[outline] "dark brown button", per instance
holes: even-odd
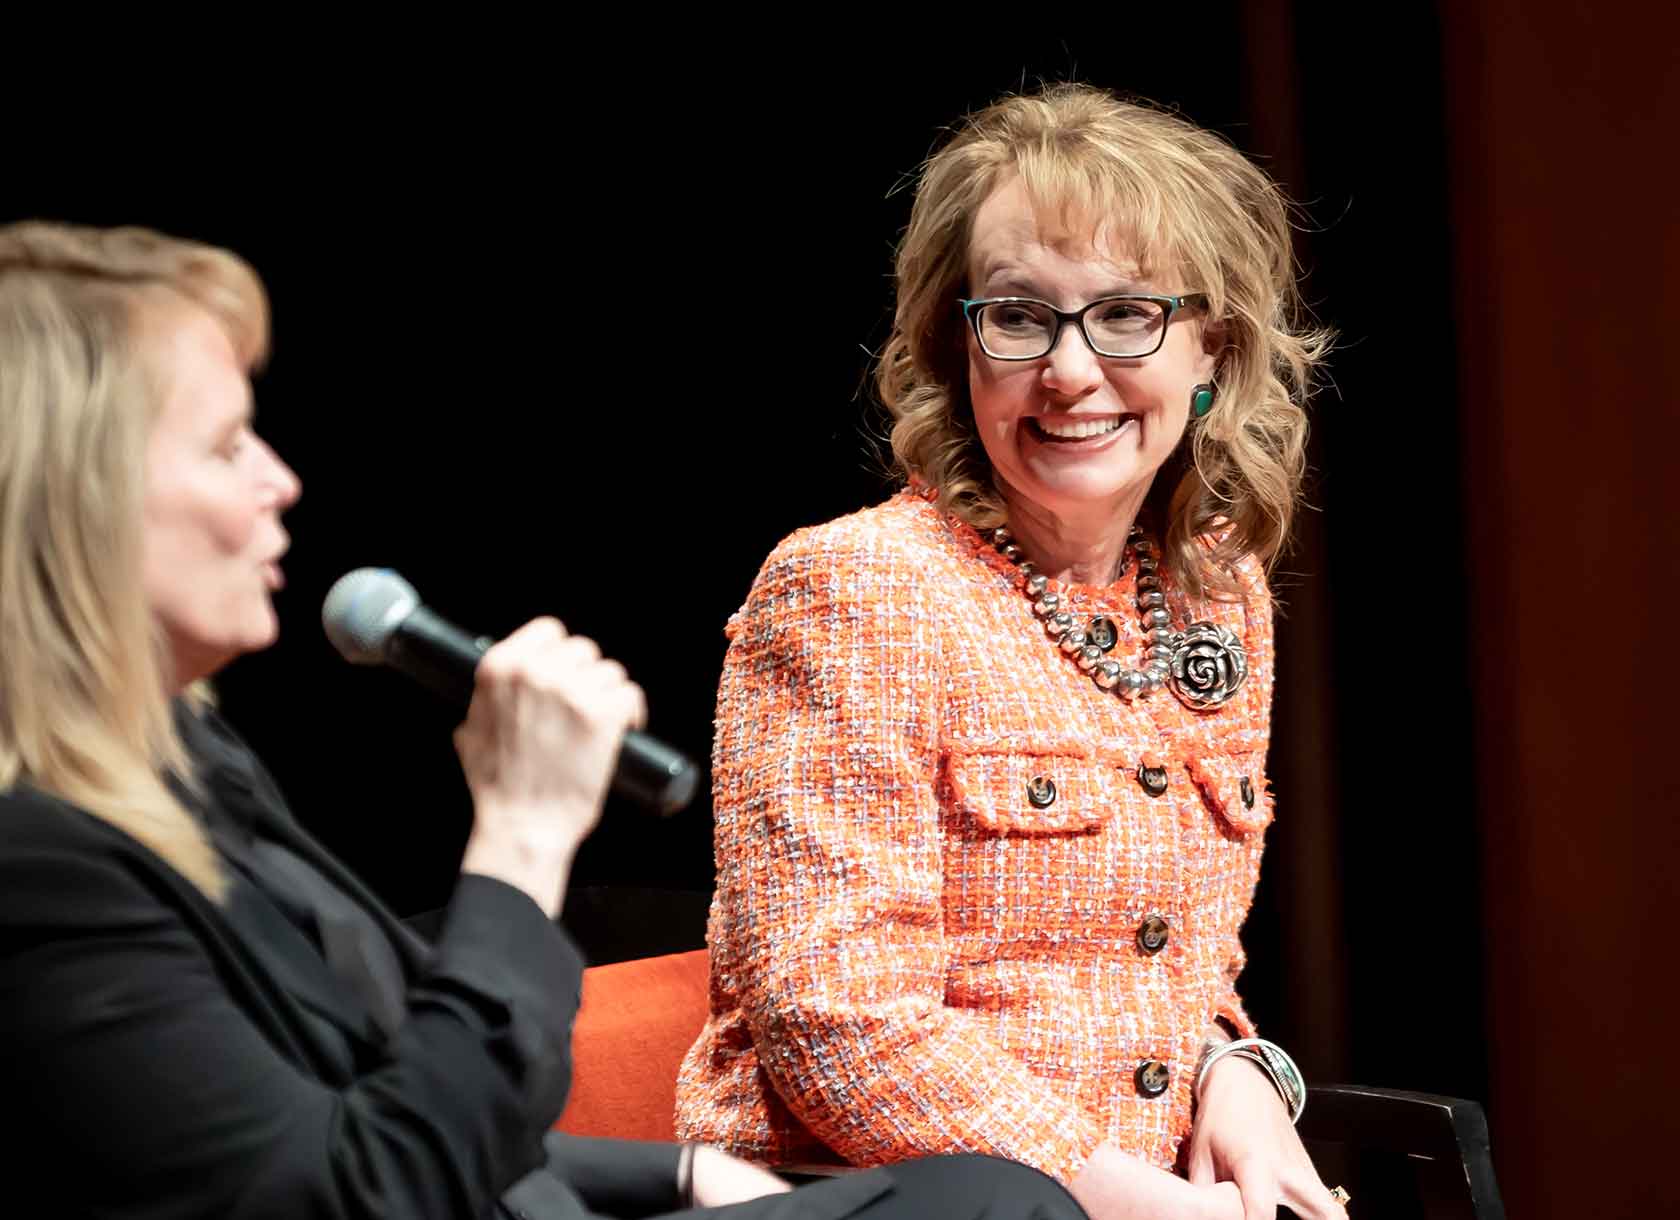
[[[1170,1076],[1168,1068],[1164,1063],[1154,1060],[1148,1060],[1139,1064],[1135,1073],[1135,1080],[1139,1093],[1146,1097],[1157,1097],[1166,1091]]]
[[[1244,776],[1240,778],[1239,791],[1245,808],[1252,809],[1255,802],[1254,791],[1249,777]]]
[[[1168,786],[1168,780],[1165,768],[1158,767],[1140,766],[1137,772],[1137,778],[1140,784],[1147,793],[1152,796],[1160,796],[1165,792]]]
[[[1106,617],[1096,617],[1091,620],[1086,629],[1087,642],[1097,647],[1106,653],[1115,647],[1118,640],[1118,631],[1113,621]]]
[[[1041,775],[1028,780],[1027,793],[1029,802],[1036,808],[1046,808],[1055,802],[1056,796],[1056,787],[1053,781]]]
[[[1169,926],[1166,920],[1158,914],[1149,914],[1142,922],[1137,933],[1137,943],[1144,952],[1151,955],[1157,953],[1167,944],[1169,937]]]

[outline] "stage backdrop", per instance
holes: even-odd
[[[446,900],[470,815],[448,738],[458,714],[392,674],[351,671],[320,635],[319,604],[334,578],[361,564],[394,566],[442,613],[489,635],[550,612],[622,659],[649,693],[652,731],[705,760],[725,625],[769,549],[789,531],[874,502],[890,491],[866,376],[889,319],[891,256],[916,166],[961,112],[1040,79],[1079,78],[1174,105],[1260,159],[1301,203],[1298,242],[1311,307],[1342,339],[1314,413],[1312,507],[1275,579],[1283,602],[1271,772],[1278,799],[1241,987],[1264,1031],[1294,1050],[1309,1075],[1485,1098],[1511,1215],[1659,1215],[1678,1193],[1656,1152],[1673,1142],[1677,1058],[1661,1050],[1672,985],[1673,729],[1665,607],[1674,605],[1672,475],[1680,421],[1669,341],[1680,320],[1673,159],[1675,17],[1612,21],[1598,8],[1471,2],[1438,23],[1430,7],[1249,3],[1088,15],[1072,38],[988,30],[978,9],[937,43],[837,30],[699,29],[559,48],[539,36],[335,43],[272,73],[238,66],[238,88],[152,73],[112,87],[100,118],[83,121],[12,76],[0,214],[148,224],[237,248],[265,275],[276,307],[274,360],[257,384],[260,428],[304,478],[276,649],[236,664],[220,683],[227,711],[269,761],[303,819],[405,912]],[[709,804],[664,821],[613,804],[577,863],[573,912],[598,958],[697,942],[711,871]]]

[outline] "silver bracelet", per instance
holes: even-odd
[[[697,1148],[696,1142],[688,1141],[680,1146],[677,1167],[677,1194],[679,1201],[679,1209],[688,1209],[695,1207],[693,1179],[693,1163]]]
[[[1297,1123],[1305,1107],[1307,1092],[1304,1079],[1291,1057],[1274,1043],[1258,1038],[1240,1038],[1214,1047],[1205,1053],[1199,1066],[1192,1093],[1198,1101],[1209,1069],[1223,1056],[1234,1055],[1255,1063],[1269,1079],[1289,1110],[1292,1123]]]

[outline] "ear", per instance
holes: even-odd
[[[1195,368],[1196,382],[1211,382],[1215,380],[1214,374],[1226,349],[1227,327],[1221,322],[1204,325],[1201,332],[1201,350]]]

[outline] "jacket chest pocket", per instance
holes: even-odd
[[[1245,839],[1265,829],[1273,819],[1273,802],[1264,774],[1264,751],[1251,751],[1243,753],[1206,755],[1188,760],[1186,768],[1208,811],[1214,815],[1216,829],[1227,838]]]
[[[1095,831],[1114,817],[1126,800],[1123,772],[1115,762],[1072,753],[1040,754],[953,752],[947,757],[944,778],[951,811],[972,820],[977,833],[988,836],[1074,835]]]
[[[1142,905],[1176,888],[1180,831],[1174,804],[1189,795],[1182,770],[1174,791],[1152,796],[1139,782],[1136,766],[1124,765],[1118,757],[1073,753],[1014,753],[963,751],[947,755],[940,795],[945,833],[945,913],[947,933],[974,937],[970,952],[1063,952],[1080,943],[1095,951],[1127,944],[1135,932]]]
[[[1206,755],[1147,766],[1121,749],[1095,756],[1071,750],[1027,753],[952,751],[944,761],[940,795],[945,837],[945,912],[948,933],[976,935],[978,948],[999,951],[1009,944],[1051,947],[1075,941],[1124,951],[1153,914],[1185,929],[1200,928],[1208,915],[1200,900],[1213,890],[1238,889],[1261,845],[1261,833],[1273,815],[1263,770],[1264,750]]]

